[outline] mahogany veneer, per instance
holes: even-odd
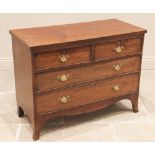
[[[12,37],[16,91],[17,106],[18,112],[18,116],[21,117],[25,114],[28,116],[32,124],[33,130],[33,139],[35,140],[39,139],[40,132],[44,124],[48,121],[58,117],[71,116],[94,111],[104,108],[117,101],[123,99],[127,99],[131,100],[133,109],[134,112],[138,112],[138,104],[139,86],[144,35],[147,31],[146,30],[118,20],[116,19],[111,19],[109,20],[62,25],[36,28],[31,28],[14,30],[10,30]]]
[[[42,54],[36,54],[35,58],[34,62],[35,60],[35,69],[37,70],[41,69],[52,68],[60,66],[68,65],[77,64],[84,62],[90,61],[90,48],[89,46],[87,47],[74,48],[66,50],[61,50],[57,51],[49,52]],[[59,60],[62,55],[68,55],[69,57],[68,61],[64,63],[60,62]]]

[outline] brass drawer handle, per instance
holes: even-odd
[[[124,47],[125,46],[117,46],[119,47],[115,47],[114,49],[116,52],[117,53],[121,53],[123,51]]]
[[[64,63],[65,62],[69,60],[70,56],[68,54],[64,54],[60,56],[59,57],[60,62]]]
[[[119,85],[114,85],[113,88],[114,91],[119,91],[120,89]]]
[[[58,101],[61,103],[65,103],[69,102],[70,98],[69,96],[63,96],[59,98],[58,97]]]
[[[122,65],[117,64],[113,66],[113,67],[115,71],[119,71],[120,70]]]
[[[67,75],[64,74],[63,75],[59,75],[58,77],[58,81],[59,80],[63,82],[67,81],[69,78],[69,74],[65,74]]]
[[[115,52],[117,53],[121,53],[123,51],[124,47],[125,46],[121,46],[121,42],[119,40],[118,42],[118,46],[114,48]]]

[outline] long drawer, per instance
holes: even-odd
[[[82,82],[91,81],[108,77],[120,75],[122,74],[135,72],[139,70],[140,62],[140,58],[138,57],[130,57],[132,58],[120,59],[104,63],[99,63],[89,66],[80,67],[69,69],[65,69],[51,72],[41,73],[36,75],[36,90],[42,91],[45,90],[53,88],[55,88],[67,86],[71,84],[80,83]]]
[[[90,83],[90,84],[77,87],[68,88],[64,90],[60,90],[52,92],[47,94],[37,95],[36,98],[36,102],[37,112],[40,114],[54,111],[64,109],[71,107],[75,107],[79,105],[88,104],[90,103],[99,101],[114,97],[123,95],[137,91],[138,87],[138,82],[139,76],[135,74],[128,76],[126,76],[110,80],[106,80],[98,82]]]

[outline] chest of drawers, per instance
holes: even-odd
[[[16,90],[17,107],[19,118],[26,114],[32,123],[33,131],[33,139],[35,140],[39,139],[40,132],[45,123],[58,117],[71,116],[94,111],[104,108],[117,101],[123,99],[127,99],[131,100],[133,112],[138,112],[138,105],[139,85],[141,68],[141,64],[144,36],[146,30],[118,20],[116,19],[111,19],[109,20],[72,24],[53,26],[33,28],[10,30],[12,37],[13,54]]]

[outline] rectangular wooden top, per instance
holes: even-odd
[[[115,36],[123,34],[138,33],[145,33],[146,31],[147,30],[141,28],[124,22],[116,19],[108,19],[110,20],[95,21],[91,22],[87,22],[72,24],[61,25],[51,26],[42,27],[30,28],[22,29],[10,30],[11,34],[16,37],[30,47],[34,47],[48,45],[59,44],[69,42],[79,41],[92,39],[101,38],[112,36]]]

